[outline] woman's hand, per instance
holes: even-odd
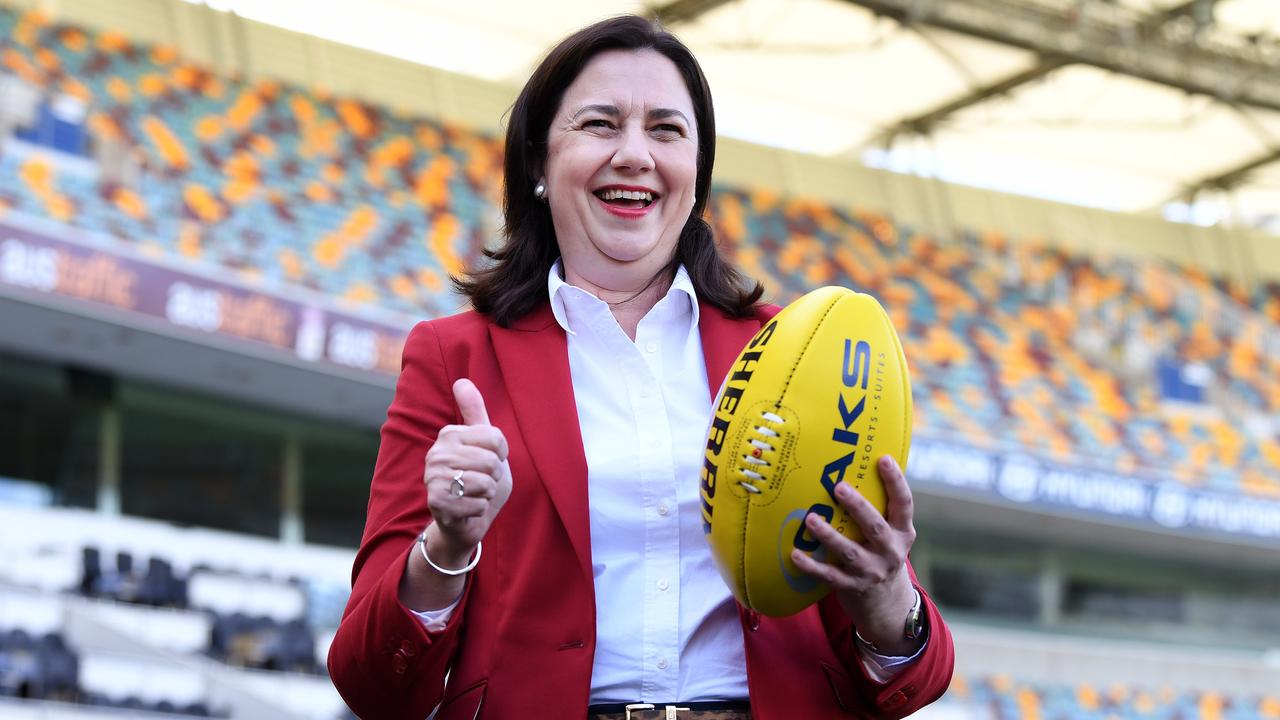
[[[508,445],[502,431],[490,424],[483,397],[469,379],[458,379],[452,387],[463,424],[442,427],[426,456],[424,479],[433,522],[427,527],[424,548],[432,563],[444,569],[460,569],[468,564],[496,516],[511,494],[512,481],[508,457]],[[426,560],[418,548],[410,554],[407,570],[401,582],[399,594],[402,603],[415,610],[433,610],[449,606],[462,594],[465,576],[439,574]]]
[[[490,424],[483,397],[469,379],[458,379],[453,386],[453,393],[464,424],[444,426],[439,432],[436,441],[427,453],[424,476],[429,505],[439,541],[440,558],[432,553],[432,559],[440,565],[460,557],[464,565],[510,495],[512,485],[507,442],[501,430]],[[428,551],[438,548],[429,546]]]
[[[836,486],[836,497],[861,530],[865,540],[860,544],[843,536],[819,515],[811,513],[806,518],[807,529],[825,548],[828,562],[819,561],[796,549],[791,558],[800,569],[825,581],[831,585],[862,638],[874,644],[884,654],[909,656],[918,649],[919,639],[912,640],[905,637],[905,621],[915,600],[915,592],[906,569],[906,559],[916,537],[913,521],[913,499],[905,477],[894,459],[886,454],[879,461],[878,470],[885,487],[887,500],[886,515],[882,517],[873,505],[843,481]]]

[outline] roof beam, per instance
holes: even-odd
[[[730,1],[731,0],[673,0],[661,6],[653,7],[649,10],[650,17],[668,26],[691,21]]]
[[[1042,61],[1028,70],[1015,73],[999,80],[976,87],[966,94],[956,97],[921,113],[898,121],[877,135],[870,144],[875,146],[890,144],[896,136],[912,134],[929,135],[940,122],[957,112],[981,103],[991,98],[1006,94],[1015,88],[1041,78],[1071,62],[1063,58],[1042,59]]]
[[[958,112],[996,97],[1006,94],[1018,87],[1040,79],[1060,68],[1074,63],[1063,56],[1042,56],[1034,66],[989,83],[983,84],[962,95],[955,97],[919,114],[898,121],[877,135],[869,145],[874,146],[889,145],[898,135],[913,134],[928,135],[944,119]],[[1212,3],[1216,0],[1188,0],[1180,4],[1145,16],[1134,28],[1140,33],[1147,33],[1176,18],[1189,13],[1204,2]]]
[[[1277,53],[1252,52],[1247,44],[1227,44],[1197,33],[1167,31],[1173,24],[1166,22],[1181,14],[1191,14],[1202,5],[1191,1],[1150,16],[1150,25],[1124,7],[1107,3],[1089,2],[1056,8],[1012,0],[843,0],[906,24],[923,24],[1029,50],[1045,57],[1089,65],[1232,103],[1280,112],[1280,61],[1275,60]]]
[[[1213,190],[1230,191],[1248,182],[1252,173],[1263,167],[1280,161],[1280,146],[1275,146],[1263,154],[1255,157],[1240,164],[1235,167],[1209,177],[1203,178],[1187,184],[1185,190],[1175,199],[1191,201],[1200,191]]]

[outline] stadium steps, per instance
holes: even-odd
[[[89,599],[0,583],[0,605],[6,613],[17,613],[32,632],[60,631],[81,659],[80,684],[82,691],[102,695],[144,695],[133,684],[164,686],[167,695],[182,694],[177,688],[186,688],[189,698],[161,698],[201,703],[217,712],[228,711],[235,720],[296,720],[346,717],[345,706],[326,677],[296,673],[251,670],[228,665],[199,653],[208,638],[196,636],[202,624],[207,628],[208,617],[199,612],[143,607],[107,600]],[[113,714],[110,709],[50,702],[31,709],[24,705],[24,714],[11,715],[0,706],[1,718],[116,718],[136,715]],[[120,677],[119,687],[112,687],[114,676]],[[145,717],[169,717],[148,712]]]
[[[264,697],[261,686],[243,682],[242,671],[203,656],[174,652],[154,647],[101,621],[99,607],[105,602],[65,596],[65,630],[69,641],[83,653],[99,653],[137,661],[141,664],[178,667],[200,675],[205,684],[207,706],[228,709],[236,719],[251,719],[271,717],[281,720],[306,720],[308,716],[280,703],[277,698]]]
[[[148,711],[144,712],[126,709],[89,707],[84,705],[52,701],[19,699],[0,697],[0,718],[7,720],[137,720],[144,717],[148,720],[192,720],[191,715],[180,715]]]
[[[957,645],[963,652],[957,654],[956,675],[969,677],[1005,675],[1044,685],[1069,684],[1090,684],[1105,688],[1123,677],[1125,685],[1164,688],[1181,693],[1220,692],[1244,696],[1275,693],[1280,669],[1280,649],[1261,651],[1230,650],[1195,644],[1183,638],[1171,636],[1168,643],[1133,641],[1001,628],[973,624],[948,618]]]
[[[102,623],[99,606],[112,603],[66,596],[64,600],[66,610],[65,627],[68,640],[83,652],[110,654],[156,665],[166,665],[190,670],[200,675],[207,689],[206,702],[210,707],[230,710],[233,718],[249,720],[253,719],[302,720],[318,717],[335,717],[342,708],[341,700],[332,692],[331,702],[317,702],[311,697],[308,708],[298,707],[303,703],[290,701],[313,693],[318,685],[328,686],[328,679],[312,677],[292,677],[287,673],[258,673],[228,666],[216,660],[199,655],[180,653],[155,647],[131,634]],[[315,705],[333,705],[332,712],[317,714]],[[304,687],[306,691],[280,692],[295,686]],[[266,674],[272,680],[264,681],[260,676]]]

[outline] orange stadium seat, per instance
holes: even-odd
[[[1177,718],[1200,718],[1204,720],[1266,720],[1280,716],[1280,697],[1273,695],[1235,695],[1212,691],[1176,691],[1169,688],[1151,688],[1133,687],[1121,684],[1098,686],[1087,683],[1075,685],[1035,682],[1003,676],[970,676],[956,675],[943,702],[969,706],[982,715],[1010,720],[1170,720]]]

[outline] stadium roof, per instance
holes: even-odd
[[[1120,211],[1161,213],[1173,220],[1263,228],[1280,234],[1280,3],[1275,0],[652,0],[547,0],[543,2],[428,0],[203,0],[216,9],[449,70],[519,86],[548,47],[564,34],[599,18],[626,12],[657,14],[690,45],[703,64],[715,95],[719,130],[727,136],[956,182]]]

